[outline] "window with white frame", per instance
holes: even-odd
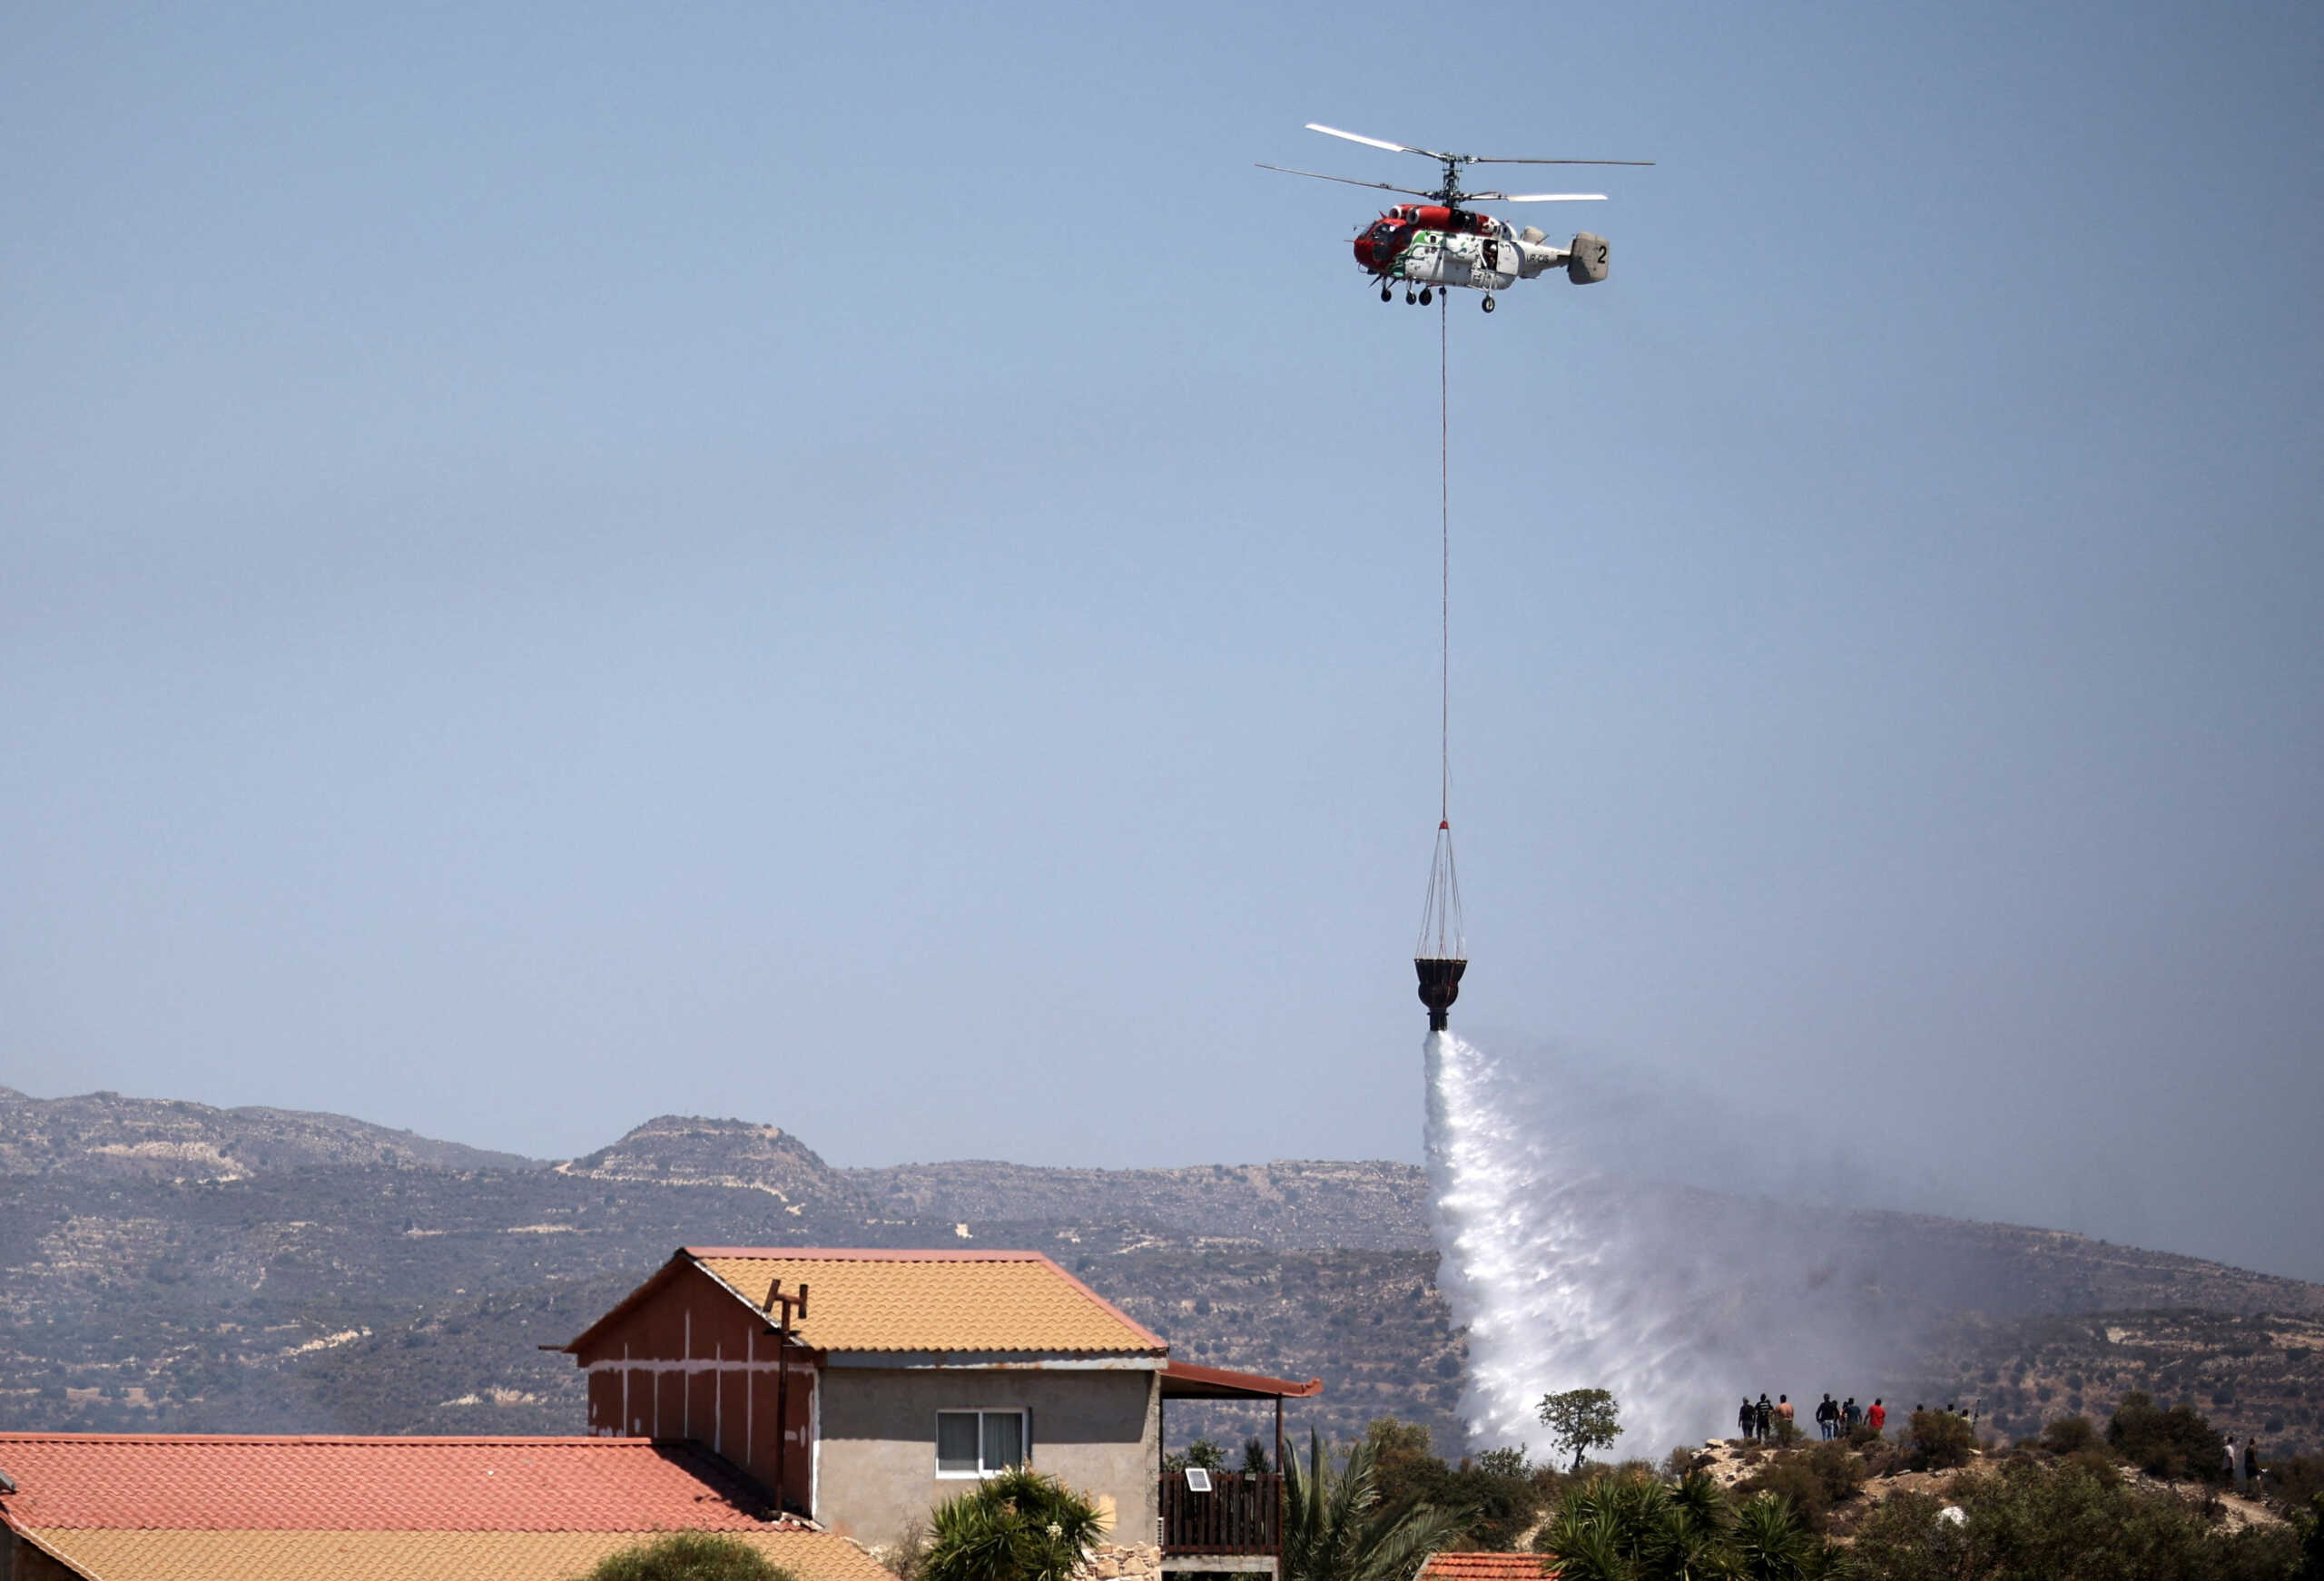
[[[938,1411],[937,1415],[937,1472],[940,1477],[978,1477],[997,1473],[1023,1464],[1026,1458],[1027,1419],[1023,1409]]]

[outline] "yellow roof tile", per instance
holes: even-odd
[[[1046,1257],[1035,1252],[896,1252],[807,1249],[687,1248],[687,1254],[751,1302],[763,1304],[776,1280],[786,1293],[809,1287],[809,1311],[794,1327],[803,1342],[825,1351],[1098,1353],[1163,1355],[1167,1346]]]
[[[573,1581],[610,1554],[667,1536],[662,1532],[297,1531],[47,1528],[25,1532],[41,1547],[98,1581],[437,1581],[489,1577],[494,1581]],[[803,1581],[896,1581],[861,1549],[834,1534],[816,1532],[715,1533],[747,1545]]]

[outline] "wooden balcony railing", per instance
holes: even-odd
[[[1166,1554],[1265,1555],[1280,1553],[1282,1478],[1276,1473],[1210,1472],[1211,1492],[1202,1493],[1190,1490],[1184,1472],[1165,1472],[1160,1480],[1159,1498],[1161,1546]]]

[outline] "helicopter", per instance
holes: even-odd
[[[1609,277],[1609,245],[1603,237],[1578,231],[1568,247],[1554,245],[1537,227],[1512,228],[1509,222],[1465,207],[1475,202],[1605,201],[1603,193],[1508,193],[1497,191],[1466,191],[1461,186],[1462,167],[1475,163],[1563,164],[1649,166],[1655,162],[1494,157],[1449,153],[1397,143],[1311,123],[1305,129],[1382,150],[1415,154],[1442,164],[1442,184],[1430,191],[1260,163],[1261,169],[1397,192],[1425,201],[1394,205],[1359,231],[1352,245],[1356,263],[1380,282],[1381,301],[1392,300],[1394,281],[1403,280],[1406,303],[1430,304],[1437,291],[1458,287],[1482,290],[1482,311],[1495,311],[1495,292],[1561,266],[1574,285],[1596,284]]]

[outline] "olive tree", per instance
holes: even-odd
[[[1615,1398],[1605,1389],[1588,1388],[1544,1395],[1539,1404],[1538,1417],[1551,1430],[1552,1440],[1561,1452],[1571,1451],[1574,1470],[1579,1470],[1589,1449],[1610,1448],[1621,1431]]]

